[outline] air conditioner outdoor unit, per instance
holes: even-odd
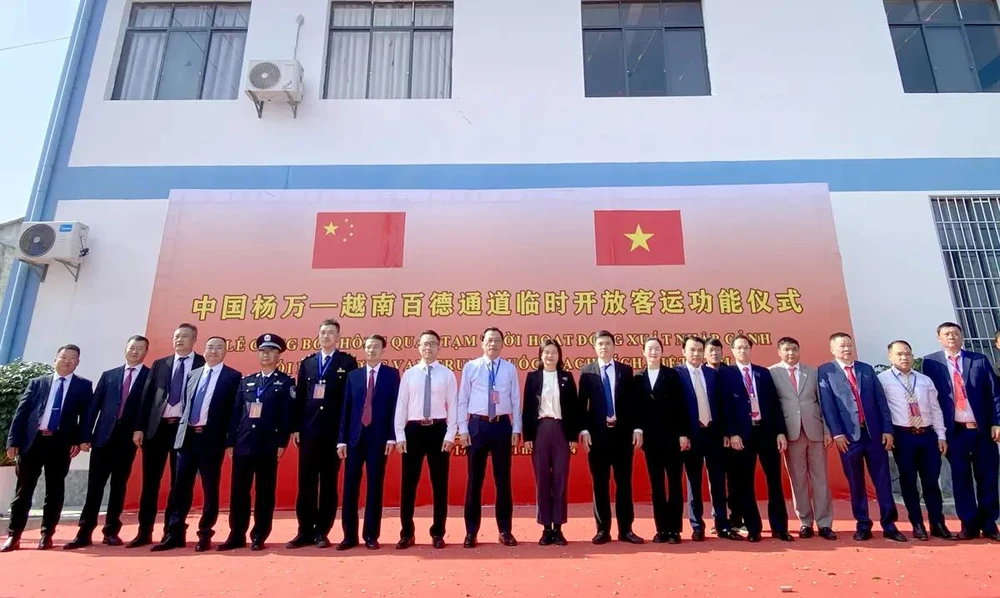
[[[15,254],[17,259],[26,263],[39,271],[40,276],[44,279],[48,264],[55,262],[62,263],[77,279],[82,259],[89,251],[87,247],[88,226],[78,222],[23,222],[20,227]]]
[[[287,103],[292,107],[293,117],[297,116],[297,107],[303,96],[303,73],[301,64],[296,60],[249,60],[245,92],[255,104],[259,118],[261,117],[264,103],[279,102]]]

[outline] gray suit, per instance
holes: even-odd
[[[819,528],[832,527],[833,509],[827,473],[827,455],[823,444],[824,434],[828,434],[819,401],[817,370],[801,363],[796,366],[799,375],[798,392],[793,389],[788,370],[780,362],[770,368],[779,397],[787,429],[789,445],[784,459],[791,483],[794,508],[802,526],[813,526],[814,519]],[[812,489],[812,500],[810,500],[810,481]]]

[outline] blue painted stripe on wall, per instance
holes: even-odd
[[[65,168],[55,180],[49,194],[52,200],[99,199],[166,199],[171,189],[192,188],[236,189],[478,189],[710,185],[794,183],[827,183],[832,191],[891,191],[955,189],[970,190],[1000,190],[1000,158],[931,158],[923,159],[864,159],[669,163],[418,165],[241,166],[95,167]]]

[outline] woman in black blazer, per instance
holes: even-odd
[[[580,431],[580,415],[578,411],[576,383],[572,375],[564,370],[560,344],[552,339],[543,342],[539,348],[540,365],[538,370],[528,373],[525,381],[522,429],[525,447],[531,452],[536,481],[537,507],[537,520],[544,528],[539,544],[543,546],[554,544],[564,547],[567,543],[560,526],[567,521],[567,491],[570,455]]]

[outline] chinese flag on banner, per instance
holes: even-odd
[[[596,259],[598,266],[684,265],[685,261],[682,228],[680,212],[676,210],[608,210],[594,212]]]
[[[312,265],[313,269],[363,268],[400,268],[403,264],[405,221],[405,212],[322,212],[317,214]]]

